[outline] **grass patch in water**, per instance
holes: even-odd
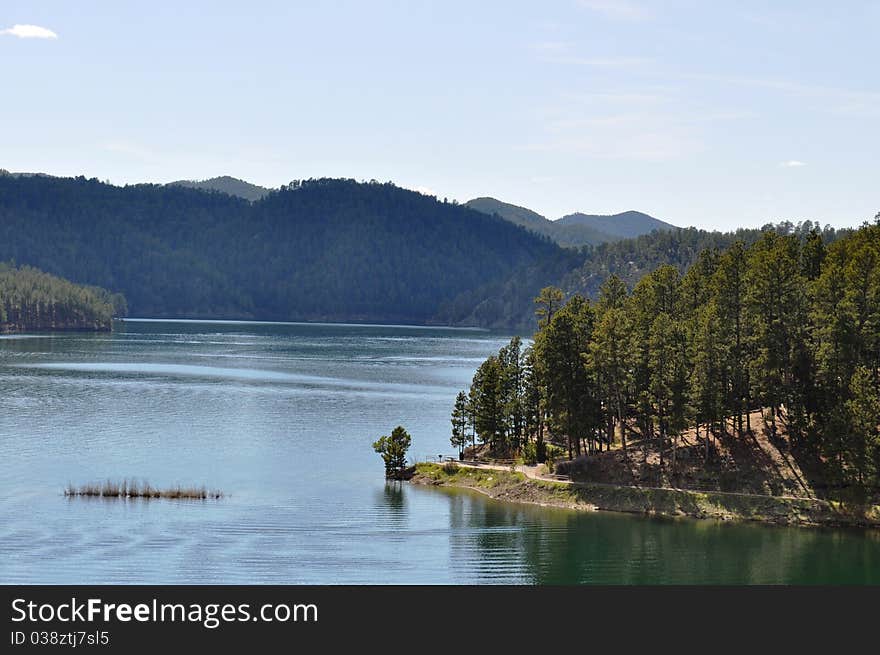
[[[69,483],[63,492],[66,497],[91,497],[129,499],[139,498],[144,499],[191,499],[198,500],[223,498],[223,493],[218,490],[210,490],[203,486],[187,486],[177,485],[165,488],[152,487],[149,483],[128,480],[116,481],[108,480],[102,483],[92,483],[76,486]]]

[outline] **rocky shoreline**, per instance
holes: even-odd
[[[828,500],[657,488],[644,488],[582,483],[578,484],[563,484],[551,481],[529,479],[519,472],[469,468],[453,465],[417,464],[410,480],[411,484],[471,489],[498,500],[586,511],[613,511],[648,515],[731,521],[753,521],[779,525],[880,528],[880,506],[854,507]]]

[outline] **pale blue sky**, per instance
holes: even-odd
[[[880,212],[880,76],[877,56],[880,2],[718,2],[626,0],[568,0],[533,2],[396,2],[194,1],[2,0],[0,16],[0,169],[95,177],[121,183],[232,175],[273,187],[293,179],[324,176],[387,180],[462,201],[485,194],[532,208],[554,219],[573,210],[602,214],[637,208],[676,224],[725,229],[785,219],[811,219],[851,226]]]

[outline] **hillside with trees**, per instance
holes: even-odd
[[[168,183],[168,186],[178,186],[206,191],[213,191],[245,199],[253,202],[261,199],[269,193],[270,189],[230,176],[220,176],[204,180],[182,180]]]
[[[556,223],[564,228],[587,227],[611,235],[614,239],[631,238],[650,233],[656,230],[666,230],[675,229],[675,226],[638,211],[631,210],[611,215],[590,215],[582,213],[573,213],[560,218]]]
[[[620,238],[589,225],[561,225],[559,221],[553,221],[529,209],[500,201],[489,197],[483,197],[470,200],[464,204],[485,214],[496,215],[508,221],[549,238],[553,240],[563,247],[579,247],[585,245],[595,245]]]
[[[99,288],[77,285],[63,279],[26,266],[16,267],[9,264],[0,264],[0,332],[67,330],[110,330],[113,316],[125,316],[126,306],[123,296]]]
[[[762,230],[739,230],[730,234],[678,228],[576,248],[561,248],[545,237],[494,215],[385,184],[347,180],[311,180],[293,183],[252,202],[236,195],[183,186],[141,185],[118,187],[92,180],[38,175],[0,174],[0,260],[13,260],[80,283],[112,289],[126,295],[132,315],[174,318],[217,318],[393,322],[471,326],[529,332],[536,327],[531,300],[546,286],[560,287],[568,298],[576,294],[595,300],[605,279],[615,274],[630,288],[659,265],[672,264],[683,274],[704,249],[725,249],[738,240],[749,246],[761,236]],[[819,226],[808,221],[764,226],[781,234],[800,238]],[[522,225],[546,219],[522,209]],[[826,244],[838,237],[833,228],[819,229]]]
[[[508,203],[489,197],[479,197],[466,202],[467,206],[487,214],[496,215],[508,221],[545,236],[553,240],[563,247],[595,246],[604,243],[649,234],[656,230],[673,230],[675,226],[640,212],[630,211],[612,215],[589,215],[581,213],[570,214],[557,220],[551,220],[529,209]]]
[[[526,461],[565,460],[561,471],[588,480],[641,485],[865,499],[880,492],[880,213],[875,222],[829,243],[821,230],[766,230],[749,243],[740,237],[721,248],[702,248],[685,271],[667,263],[642,276],[631,290],[616,274],[605,280],[595,301],[548,286],[536,299],[540,323],[532,344],[526,349],[518,338],[479,366],[469,390],[460,394],[453,410],[453,443],[460,447],[469,442],[497,454],[522,456]]]
[[[438,314],[439,321],[454,324],[514,329],[524,333],[533,331],[537,325],[533,310],[533,298],[546,286],[560,287],[568,298],[577,294],[593,300],[598,298],[602,284],[612,275],[619,277],[631,289],[642,277],[661,265],[670,264],[683,273],[696,262],[700,253],[708,249],[725,249],[738,241],[750,246],[765,232],[770,231],[803,239],[813,230],[820,232],[824,241],[830,243],[849,230],[838,231],[829,226],[823,228],[810,220],[796,224],[785,222],[766,225],[760,229],[740,229],[733,232],[713,232],[692,228],[679,228],[654,232],[631,239],[624,239],[578,250],[567,249],[552,261],[540,261],[520,267],[508,277],[466,292],[441,307]]]
[[[437,308],[471,289],[509,277],[518,268],[557,258],[562,250],[553,243],[506,221],[386,183],[326,179],[295,182],[253,203],[230,195],[175,186],[141,185],[118,187],[83,178],[27,177],[0,176],[0,260],[15,260],[80,283],[115,289],[125,294],[132,316],[425,323],[436,321]]]

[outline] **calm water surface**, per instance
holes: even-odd
[[[0,337],[0,583],[880,583],[880,533],[820,530],[578,513],[496,503],[474,494],[383,483],[381,462],[370,444],[400,422],[412,432],[416,458],[448,452],[449,414],[456,392],[467,384],[479,362],[507,339],[480,331],[396,327],[209,322],[126,321],[113,333]],[[110,501],[63,498],[63,485],[109,478],[145,478],[155,485],[202,483],[230,494],[220,502]]]

